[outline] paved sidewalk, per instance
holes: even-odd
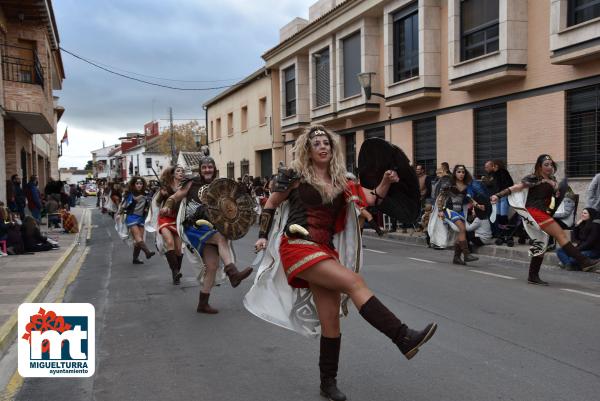
[[[482,255],[502,258],[525,262],[529,262],[530,258],[528,254],[529,245],[519,245],[516,241],[514,247],[509,247],[505,245],[498,246],[496,245],[486,245],[478,248],[474,253]],[[400,231],[387,233],[382,238],[403,242],[422,245],[426,248],[425,234],[421,232],[416,232],[412,229],[407,229],[407,234]],[[550,266],[558,266],[559,261],[555,252],[548,252],[544,258],[544,264]],[[364,229],[364,235],[371,237],[379,238],[373,229]]]
[[[0,257],[0,354],[4,351],[5,347],[13,341],[17,320],[17,310],[20,304],[26,302],[36,302],[42,299],[68,260],[79,241],[80,235],[86,235],[81,229],[86,218],[91,211],[83,207],[72,208],[72,213],[78,218],[80,233],[76,234],[66,234],[59,230],[49,231],[46,225],[42,224],[41,229],[42,233],[59,242],[60,248],[45,252],[39,252],[32,255],[20,255]]]

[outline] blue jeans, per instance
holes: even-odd
[[[565,265],[570,265],[575,267],[579,267],[577,261],[573,258],[567,255],[563,248],[561,248],[556,250],[557,255],[561,262]],[[581,252],[581,254],[589,258],[594,259],[600,258],[600,252],[593,250],[586,250]]]
[[[500,198],[499,202],[497,204],[497,215],[503,216],[507,216],[510,208],[509,202],[507,197],[502,197],[504,198]]]

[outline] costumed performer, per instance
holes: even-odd
[[[257,251],[265,250],[276,209],[286,200],[289,213],[284,225],[284,234],[278,238],[271,235],[271,240],[280,241],[279,257],[290,287],[310,289],[315,304],[321,329],[319,366],[321,382],[320,387],[321,394],[331,400],[341,401],[347,398],[338,388],[336,382],[341,341],[340,322],[340,309],[342,294],[347,294],[364,319],[394,342],[407,359],[412,358],[423,344],[431,338],[438,326],[433,322],[420,332],[410,329],[375,297],[362,277],[339,262],[340,257],[332,245],[334,234],[343,230],[349,215],[356,220],[356,210],[349,191],[339,138],[321,126],[312,126],[299,136],[294,147],[296,158],[289,170],[281,168],[276,179],[274,191],[269,198],[261,215],[259,238],[255,245]],[[377,189],[365,190],[366,202],[371,206],[387,194],[391,184],[401,179],[395,171],[387,170]],[[347,208],[352,208],[347,215]],[[354,256],[360,258],[360,253]]]

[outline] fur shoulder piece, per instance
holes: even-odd
[[[286,168],[285,166],[281,166],[278,168],[278,172],[274,180],[275,180],[274,185],[273,192],[284,192],[287,190],[296,182],[301,178],[300,174],[294,170],[290,168]]]

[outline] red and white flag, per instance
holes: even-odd
[[[61,143],[66,143],[68,146],[68,134],[67,129],[66,127],[65,132],[61,141]]]

